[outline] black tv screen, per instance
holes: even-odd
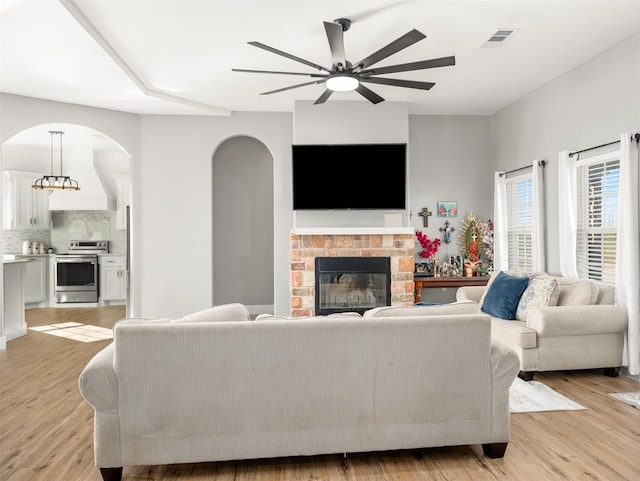
[[[406,208],[406,144],[333,144],[311,145],[292,145],[293,210],[369,209],[374,210],[402,210]]]

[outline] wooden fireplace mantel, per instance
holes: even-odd
[[[415,286],[414,299],[415,302],[421,302],[421,290],[427,288],[456,288],[464,286],[484,286],[488,283],[489,277],[473,276],[475,277],[429,277],[414,275],[414,288]]]

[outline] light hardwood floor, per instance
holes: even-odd
[[[511,439],[504,459],[493,460],[483,457],[480,446],[467,446],[374,453],[348,454],[346,466],[341,455],[333,455],[161,466],[125,467],[123,481],[159,480],[277,481],[294,480],[337,480],[506,481],[589,480],[612,481],[640,479],[640,411],[608,396],[609,392],[640,391],[640,384],[625,377],[607,378],[598,371],[541,373],[535,377],[588,409],[583,411],[511,414]],[[93,464],[92,438],[93,428],[93,410],[80,396],[77,386],[78,375],[88,360],[111,341],[107,340],[85,343],[31,330],[27,335],[9,342],[7,350],[0,353],[0,479],[4,481],[98,481],[102,478]],[[64,322],[76,322],[109,328],[125,315],[122,307],[73,309],[36,309],[27,311],[28,327]]]

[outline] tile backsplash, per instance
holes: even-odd
[[[22,254],[22,243],[25,241],[42,243],[47,247],[51,246],[51,230],[3,230],[4,253],[9,254]]]
[[[52,211],[52,229],[40,231],[22,230],[3,230],[4,253],[11,254],[17,254],[22,252],[22,241],[28,241],[42,243],[47,247],[53,247],[56,253],[66,252],[68,240],[110,240],[109,253],[126,254],[126,230],[115,230],[115,212],[109,211]]]

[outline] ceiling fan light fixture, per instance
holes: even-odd
[[[326,82],[326,87],[333,91],[350,91],[354,90],[358,87],[359,83],[358,79],[353,76],[349,75],[337,75],[329,78]]]

